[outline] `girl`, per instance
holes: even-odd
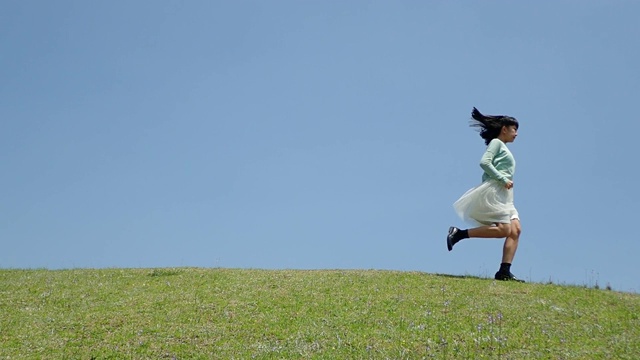
[[[515,141],[519,126],[518,122],[514,117],[500,115],[496,116],[483,115],[474,107],[472,113],[473,120],[471,126],[479,129],[480,135],[485,141],[487,148],[481,159],[480,165],[483,170],[482,184],[468,191],[454,203],[454,209],[463,220],[479,223],[479,227],[463,230],[456,227],[450,227],[447,238],[447,246],[449,251],[461,240],[469,238],[506,238],[503,248],[502,262],[499,270],[495,275],[496,280],[510,280],[522,282],[511,273],[510,269],[518,244],[521,228],[519,216],[513,202],[513,177],[515,169],[515,159],[505,144]]]

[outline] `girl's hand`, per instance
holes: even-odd
[[[505,188],[509,189],[513,188],[514,184],[512,181],[507,181],[506,185],[505,183]]]

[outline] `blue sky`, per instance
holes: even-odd
[[[3,1],[0,16],[0,155],[2,200],[0,204],[0,268],[207,267],[287,269],[381,269],[492,276],[500,262],[502,241],[476,239],[462,242],[449,254],[444,239],[449,225],[465,226],[450,206],[465,191],[479,183],[484,142],[468,124],[473,105],[488,114],[508,114],[520,120],[519,138],[509,146],[517,160],[514,194],[524,229],[512,272],[528,281],[607,286],[624,291],[639,292],[638,243],[638,153],[640,81],[640,3],[633,1],[449,2],[415,1]]]

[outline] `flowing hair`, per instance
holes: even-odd
[[[492,140],[500,135],[503,126],[515,126],[517,130],[519,126],[518,121],[513,117],[502,115],[484,115],[474,107],[472,111],[472,116],[473,120],[470,122],[470,126],[478,129],[481,137],[485,140],[485,144],[488,145]]]

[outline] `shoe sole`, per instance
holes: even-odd
[[[510,281],[522,283],[525,283],[525,281],[514,277],[495,277],[495,280],[502,281]]]

